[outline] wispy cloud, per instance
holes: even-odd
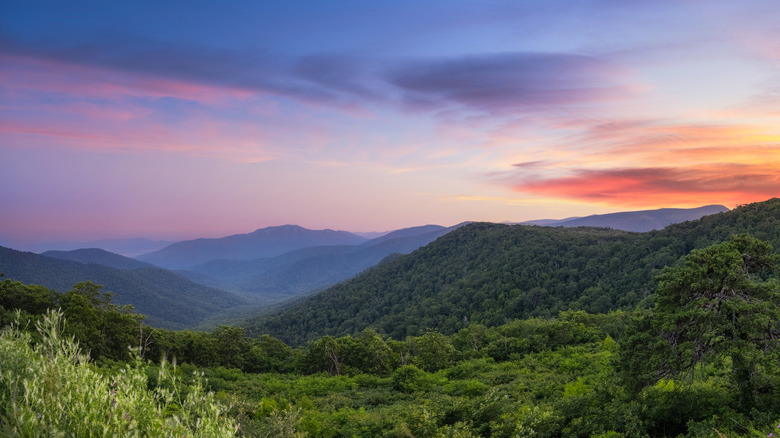
[[[399,99],[406,108],[440,110],[454,105],[491,114],[526,112],[550,106],[587,105],[607,100],[624,99],[632,93],[625,70],[605,59],[577,54],[516,52],[459,56],[446,59],[377,59],[339,54],[316,54],[299,57],[275,54],[262,51],[197,49],[151,41],[122,44],[93,43],[64,47],[38,46],[0,36],[0,52],[11,59],[23,57],[74,71],[80,69],[77,81],[87,82],[91,72],[81,66],[88,66],[98,71],[107,69],[140,76],[142,82],[136,86],[158,91],[162,86],[175,92],[196,94],[203,89],[219,89],[272,94],[289,98],[337,106],[350,106],[359,102],[385,104]],[[95,90],[99,93],[111,90]]]
[[[390,77],[389,81],[403,91],[403,101],[412,108],[437,109],[452,105],[459,105],[469,109],[491,114],[518,113],[542,110],[550,106],[586,105],[607,100],[626,98],[631,92],[623,78],[625,73],[617,66],[605,60],[588,56],[554,53],[500,53],[459,57],[451,59],[413,62],[398,68]]]

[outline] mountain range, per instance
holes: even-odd
[[[288,252],[279,256],[249,260],[214,260],[194,266],[180,273],[194,281],[255,297],[261,297],[266,301],[274,302],[303,294],[315,292],[349,278],[378,263],[392,254],[406,254],[429,243],[460,226],[446,227],[435,225],[429,225],[394,231],[378,238],[368,240],[356,245],[311,246]]]
[[[285,225],[283,226],[262,228],[247,234],[238,234],[220,238],[209,239],[205,238],[177,242],[157,251],[139,256],[137,259],[169,269],[184,269],[213,260],[227,259],[234,260],[249,260],[280,255],[298,249],[315,246],[354,245],[365,242],[366,238],[345,231],[323,230],[309,230],[296,225]]]
[[[460,224],[452,227],[428,225],[397,230],[372,239],[344,231],[310,230],[294,225],[262,228],[248,234],[239,234],[217,239],[198,239],[174,243],[133,259],[96,248],[87,248],[68,251],[54,250],[38,255],[0,247],[0,269],[8,278],[46,286],[63,292],[79,282],[88,280],[103,285],[105,289],[116,293],[115,301],[120,304],[133,304],[138,312],[148,315],[148,324],[171,328],[192,327],[215,315],[253,312],[294,297],[306,296],[352,278],[362,272],[378,272],[407,258],[402,256],[434,242],[461,228],[472,228],[477,225]],[[633,230],[643,223],[663,223],[670,220],[686,220],[726,208],[717,206],[695,209],[665,209],[653,211],[620,213],[582,218],[597,221],[598,226],[613,228],[628,227]],[[569,226],[574,222],[570,219],[547,224]]]

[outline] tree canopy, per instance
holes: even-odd
[[[732,363],[734,382],[740,389],[742,403],[749,409],[752,405],[755,386],[756,367],[770,357],[767,353],[777,351],[780,332],[780,286],[776,280],[764,281],[763,278],[775,268],[777,257],[770,244],[746,235],[739,235],[725,242],[700,250],[695,250],[682,259],[681,265],[667,268],[658,277],[659,286],[656,292],[654,326],[668,347],[661,365],[661,375],[672,375],[685,371],[693,372],[697,365],[711,359],[729,357]]]

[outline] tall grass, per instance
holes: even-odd
[[[31,335],[14,324],[0,335],[0,436],[37,437],[43,436],[54,437],[224,437],[235,436],[237,428],[233,421],[225,416],[224,410],[215,400],[212,394],[205,391],[199,378],[185,389],[169,365],[160,366],[159,385],[153,390],[149,390],[143,362],[138,359],[115,375],[109,377],[95,371],[72,339],[64,339],[59,331],[62,315],[52,310],[35,325],[42,341],[33,343]]]

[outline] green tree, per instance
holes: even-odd
[[[119,306],[110,302],[114,294],[110,292],[102,291],[102,286],[88,281],[77,284],[60,298],[60,304],[67,321],[64,330],[65,335],[73,335],[81,344],[88,348],[93,357],[107,357],[119,360],[125,360],[129,358],[129,347],[134,347],[138,345],[138,335],[143,316],[134,313],[133,307],[128,305]]]
[[[395,366],[393,359],[393,352],[382,337],[374,329],[365,329],[358,337],[359,342],[363,345],[366,356],[363,361],[361,371],[366,372],[372,372],[378,374],[385,374],[393,370]]]
[[[338,339],[332,336],[328,335],[310,342],[307,347],[303,360],[305,364],[306,371],[311,372],[327,371],[332,375],[341,375],[345,355],[343,338]]]
[[[770,244],[746,235],[738,235],[728,241],[700,250],[695,250],[682,259],[681,265],[665,269],[659,277],[653,324],[671,352],[661,363],[661,374],[670,375],[688,371],[692,376],[697,364],[706,362],[709,358],[730,357],[732,364],[732,378],[739,391],[738,399],[742,409],[748,411],[754,406],[757,365],[769,359],[768,352],[777,348],[780,316],[780,285],[775,281],[765,281],[761,278],[774,269],[777,257]]]
[[[56,307],[58,298],[56,291],[47,288],[43,286],[33,285],[27,285],[18,281],[4,280],[0,282],[0,308],[4,308],[9,311],[15,309],[19,309],[32,314],[41,314],[45,313],[47,309],[52,309]]]
[[[442,334],[436,331],[430,331],[415,339],[416,355],[414,360],[424,371],[433,372],[445,368],[451,365],[456,355],[456,351],[448,338]]]
[[[249,340],[246,336],[245,329],[238,327],[224,326],[220,326],[214,331],[213,335],[216,341],[218,358],[220,365],[230,368],[242,368],[245,364],[246,356],[250,349],[251,345]]]

